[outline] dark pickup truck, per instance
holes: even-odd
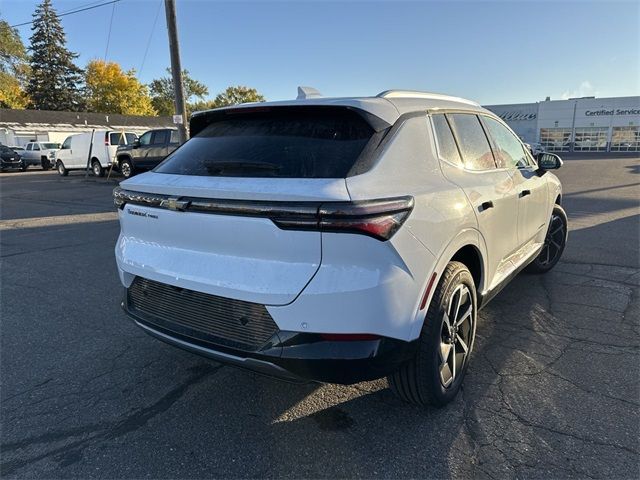
[[[175,150],[179,145],[179,138],[177,129],[154,129],[146,132],[131,144],[119,146],[116,153],[117,166],[120,172],[126,179],[138,172],[149,170],[158,165],[164,158]]]

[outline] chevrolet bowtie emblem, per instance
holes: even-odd
[[[182,200],[178,197],[170,197],[162,201],[161,206],[168,209],[176,211],[183,211],[190,205],[190,201],[186,200]]]

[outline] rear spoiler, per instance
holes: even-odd
[[[281,105],[255,104],[250,106],[243,106],[229,107],[198,112],[196,112],[191,116],[189,128],[191,137],[195,136],[210,124],[222,120],[231,116],[252,115],[267,112],[284,112],[288,111],[303,112],[322,112],[343,110],[349,110],[361,116],[371,127],[374,131],[379,132],[391,127],[389,123],[377,116],[367,111],[356,107],[344,105]]]

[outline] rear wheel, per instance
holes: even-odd
[[[92,163],[92,169],[93,173],[95,176],[100,177],[104,176],[104,168],[103,168],[98,160],[93,160]]]
[[[69,172],[65,167],[62,161],[58,161],[57,164],[57,170],[60,176],[67,176]]]
[[[477,308],[475,285],[471,274],[465,265],[459,262],[450,262],[444,271],[429,306],[420,337],[417,355],[388,378],[391,389],[403,400],[420,405],[430,405],[441,407],[453,400],[461,387],[475,339]]]
[[[532,273],[545,273],[552,269],[559,261],[565,248],[568,235],[568,222],[566,214],[560,205],[555,205],[541,252],[535,260],[528,265],[526,271]]]
[[[126,178],[130,178],[133,174],[133,167],[130,160],[128,159],[122,159],[119,163],[119,169],[121,174]]]

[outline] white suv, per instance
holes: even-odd
[[[559,156],[547,154],[537,162],[503,120],[473,102],[449,96],[416,92],[389,91],[367,98],[317,98],[236,106],[193,114],[190,125],[192,137],[152,171],[125,181],[113,192],[122,228],[115,250],[120,277],[125,289],[124,309],[144,331],[166,342],[221,361],[280,377],[346,384],[388,376],[392,389],[403,399],[420,404],[445,405],[459,391],[473,347],[478,310],[526,265],[534,272],[548,272],[561,257],[567,237],[567,218],[561,207],[561,184],[548,170],[561,166]]]

